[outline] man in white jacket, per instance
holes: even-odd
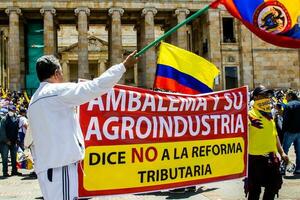
[[[79,122],[74,108],[106,93],[119,81],[126,70],[134,65],[138,60],[134,56],[136,51],[131,54],[121,63],[113,66],[97,78],[93,80],[79,83],[64,83],[63,78],[62,69],[57,58],[51,55],[43,56],[37,60],[36,67],[37,75],[41,83],[39,87],[32,97],[28,110],[28,118],[33,140],[33,152],[35,164],[35,171],[37,174],[40,187],[45,200],[72,200],[78,198],[78,188],[77,165],[84,157],[84,141]]]

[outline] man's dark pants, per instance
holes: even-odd
[[[0,143],[0,151],[2,160],[2,164],[3,170],[2,168],[3,174],[3,175],[8,174],[8,152],[10,151],[11,158],[12,174],[13,174],[17,173],[16,160],[16,153],[17,151],[16,146],[15,144],[11,145],[8,145],[4,143]]]
[[[249,193],[248,200],[260,200],[261,187],[265,187],[264,195],[263,196],[263,200],[274,200],[275,196],[278,192],[281,187],[282,183],[282,178],[279,169],[279,160],[274,153],[270,153],[269,156],[249,155],[248,170],[248,189]]]

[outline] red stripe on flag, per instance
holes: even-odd
[[[222,4],[222,0],[217,0],[213,2],[210,4],[210,6],[211,8],[216,9],[221,2]]]
[[[154,88],[161,89],[165,89],[165,90],[177,92],[187,94],[200,94],[200,92],[187,87],[182,85],[176,81],[172,79],[167,78],[159,76],[156,76],[156,78],[154,84]]]

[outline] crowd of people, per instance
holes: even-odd
[[[290,148],[292,144],[293,144],[296,155],[296,165],[291,162],[289,162],[282,166],[281,170],[281,174],[285,176],[287,166],[289,166],[288,171],[292,171],[296,174],[300,174],[300,125],[299,121],[300,117],[300,92],[291,89],[284,92],[279,92],[275,93],[275,98],[272,115],[276,125],[276,129],[281,143],[283,147],[284,153],[288,154]]]
[[[4,177],[19,175],[21,174],[18,170],[17,156],[17,152],[19,148],[23,151],[25,149],[24,142],[26,131],[28,127],[28,123],[26,115],[27,110],[29,102],[29,98],[26,92],[22,92],[10,91],[1,87],[0,88],[0,152],[2,160],[2,172]],[[11,168],[11,174],[8,173],[8,160],[10,154]]]
[[[263,200],[273,200],[281,188],[283,182],[282,177],[286,172],[286,167],[290,165],[291,162],[288,156],[288,152],[293,142],[296,155],[296,163],[295,167],[291,172],[296,176],[300,174],[300,123],[296,120],[300,120],[300,102],[298,97],[299,93],[298,91],[288,90],[284,92],[282,91],[275,91],[268,89],[261,85],[254,89],[251,93],[250,109],[248,114],[249,118],[249,148],[248,175],[245,181],[245,192],[249,200],[260,200],[261,188],[265,188],[263,196]]]

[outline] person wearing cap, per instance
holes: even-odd
[[[11,174],[12,176],[16,175],[20,175],[22,174],[17,171],[17,164],[16,160],[17,150],[18,128],[19,127],[18,124],[19,124],[18,117],[16,113],[16,107],[13,105],[9,105],[8,108],[8,112],[4,118],[2,120],[4,121],[2,121],[5,131],[7,139],[7,143],[9,151],[11,158],[11,165],[12,169]],[[4,156],[5,163],[7,163],[8,157],[8,151],[6,155],[5,153]],[[5,172],[7,175],[7,167],[5,167]]]
[[[283,160],[288,161],[288,157],[284,152],[281,146],[276,130],[275,124],[271,112],[271,103],[270,96],[272,95],[272,91],[261,85],[254,89],[252,95],[254,103],[248,114],[249,118],[249,149],[248,172],[246,192],[248,192],[248,200],[260,200],[261,187],[265,188],[263,196],[263,200],[273,200],[280,189],[282,184],[282,178],[279,170],[280,162],[277,156],[278,152]]]
[[[283,144],[283,148],[285,153],[288,154],[289,148],[290,148],[293,143],[294,145],[296,156],[296,167],[294,173],[295,174],[300,174],[300,125],[299,121],[300,117],[300,102],[298,98],[296,93],[293,91],[289,91],[286,95],[287,103],[283,113],[283,128],[282,128],[284,133]]]
[[[39,87],[33,95],[31,99],[27,114],[29,122],[29,128],[31,132],[33,141],[32,147],[33,151],[35,165],[35,169],[44,200],[50,200],[77,199],[78,195],[78,189],[77,166],[84,157],[84,141],[75,107],[85,103],[106,93],[119,81],[126,70],[132,67],[138,60],[135,56],[136,50],[126,58],[122,63],[112,66],[100,76],[90,81],[75,83],[64,83],[62,69],[57,58],[51,55],[43,56],[37,60],[36,66],[37,76],[41,83]]]

